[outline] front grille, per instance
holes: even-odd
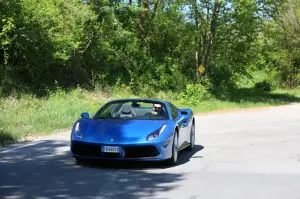
[[[103,153],[103,156],[101,157],[108,158],[120,158],[120,157],[119,153]]]
[[[100,144],[83,143],[79,142],[73,142],[71,148],[72,153],[76,155],[92,157],[112,158],[120,158],[123,156],[118,153],[102,153]],[[124,158],[133,158],[154,157],[160,154],[159,153],[159,152],[155,146],[126,146],[122,147],[125,153],[124,154]]]
[[[84,156],[97,157],[101,157],[101,146],[99,145],[94,144],[76,143],[77,142],[73,143],[71,148],[72,152],[73,153],[77,155]]]
[[[155,146],[126,146],[122,148],[125,150],[125,154],[124,158],[135,158],[150,157],[154,157],[160,154]]]

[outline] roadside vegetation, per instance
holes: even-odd
[[[300,68],[299,37],[300,3],[295,0],[213,0],[183,1],[141,0],[137,1],[103,0],[33,0],[11,1],[5,0],[0,3],[0,143],[12,143],[27,136],[48,134],[63,129],[70,128],[81,112],[87,111],[92,114],[108,99],[126,97],[146,97],[170,100],[179,107],[191,107],[195,112],[205,112],[217,110],[280,105],[299,101]]]
[[[19,98],[11,96],[7,98],[1,99],[1,103],[0,107],[1,111],[0,116],[1,125],[0,130],[0,144],[4,145],[16,142],[28,137],[45,135],[60,131],[69,131],[76,120],[80,118],[80,113],[84,112],[88,112],[92,115],[106,102],[111,99],[126,97],[149,97],[148,95],[134,95],[131,91],[124,88],[120,90],[118,89],[110,94],[99,92],[91,92],[78,88],[68,92],[63,90],[57,91],[46,97],[40,98],[33,97],[30,95],[23,95]],[[205,100],[190,104],[178,99],[177,93],[168,93],[160,92],[150,97],[156,98],[169,100],[179,107],[191,107],[195,113],[246,108],[255,107],[261,107],[281,105],[296,102],[300,102],[300,89],[290,90],[276,90],[271,92],[267,92],[252,88],[242,88],[229,91],[229,93],[218,96],[212,96]]]

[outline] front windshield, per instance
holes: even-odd
[[[98,111],[94,117],[94,119],[130,119],[151,120],[164,120],[168,119],[168,117],[165,105],[162,103],[153,102],[135,101],[114,101],[116,102],[111,102],[107,104],[102,108]]]

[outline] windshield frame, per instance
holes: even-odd
[[[142,99],[122,99],[118,100],[113,100],[106,103],[97,111],[96,112],[92,118],[93,119],[97,120],[101,119],[106,120],[161,120],[170,120],[170,118],[169,111],[167,106],[164,102],[156,100]],[[146,103],[157,104],[161,104],[163,108],[164,108],[166,113],[166,117],[162,119],[154,118],[145,118],[147,119],[139,118],[118,118],[120,117],[114,118],[97,118],[97,116],[99,113],[104,111],[107,107],[113,105],[111,104],[116,104],[123,103],[121,104],[128,103],[128,102],[131,103],[135,102],[138,103]]]

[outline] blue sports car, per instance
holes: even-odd
[[[149,99],[120,99],[113,100],[105,104],[96,112],[94,116],[90,118],[88,113],[82,113],[81,117],[74,125],[71,134],[71,151],[73,156],[79,161],[85,159],[106,159],[129,160],[152,161],[166,161],[171,164],[176,165],[178,157],[178,152],[186,148],[192,151],[195,141],[195,121],[193,112],[190,108],[182,109],[178,108],[168,101]]]

